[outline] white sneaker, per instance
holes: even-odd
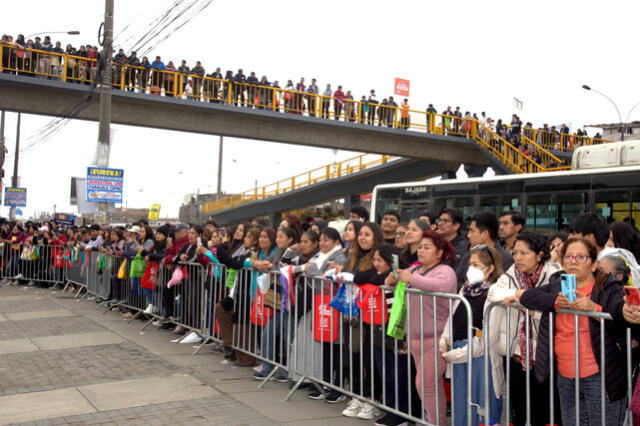
[[[145,314],[152,314],[154,309],[154,306],[151,304],[150,303],[144,311]]]
[[[342,411],[342,415],[349,417],[357,417],[362,408],[363,404],[358,399],[354,398],[352,398],[345,409]]]
[[[152,322],[152,325],[158,327],[162,326],[163,324],[161,320],[156,320]]]
[[[380,416],[380,412],[372,405],[368,403],[362,403],[360,411],[357,413],[357,417],[361,419],[371,420],[376,418]]]
[[[202,338],[194,331],[193,331],[187,335],[178,342],[181,344],[190,344],[197,343],[201,342]]]
[[[23,274],[20,273],[13,278],[16,280],[18,280],[23,278]]]

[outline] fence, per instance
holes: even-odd
[[[14,281],[18,279],[36,283],[55,283],[64,281],[64,266],[65,248],[60,246],[44,245],[29,245],[4,243],[0,245],[0,278],[4,281]]]
[[[38,260],[25,250],[4,246],[0,253],[2,260],[2,278],[41,279],[78,286],[78,291],[113,300],[105,312],[114,307],[123,307],[136,313],[131,319],[145,315],[148,319],[143,329],[154,320],[167,317],[174,323],[196,332],[204,338],[195,355],[210,341],[233,348],[241,365],[252,365],[257,360],[263,363],[260,388],[274,378],[291,380],[294,384],[284,399],[289,399],[307,381],[315,387],[317,398],[349,396],[419,424],[443,424],[447,421],[446,400],[451,403],[451,424],[489,424],[497,418],[509,425],[516,414],[516,424],[537,424],[544,417],[544,424],[556,424],[559,417],[558,400],[567,409],[567,383],[563,385],[564,393],[559,397],[556,354],[554,335],[555,320],[559,314],[573,315],[574,354],[580,354],[579,322],[586,319],[599,333],[593,356],[600,361],[598,383],[585,383],[599,392],[598,415],[611,421],[614,417],[606,383],[612,361],[606,351],[611,342],[618,345],[617,362],[624,363],[626,394],[618,405],[625,424],[633,424],[630,413],[633,373],[631,328],[614,329],[612,315],[605,313],[558,310],[546,313],[532,313],[516,303],[504,308],[499,302],[484,307],[482,332],[473,328],[471,304],[461,295],[405,289],[404,294],[369,284],[360,285],[304,275],[294,276],[289,268],[261,272],[252,269],[230,270],[218,264],[183,263],[165,266],[149,263],[143,276],[131,277],[131,261],[97,252],[58,246],[41,247]],[[544,383],[538,385],[532,368],[521,368],[539,362],[535,353],[541,321],[548,321],[549,333],[548,349],[549,371]],[[575,378],[568,385],[573,387],[571,404],[575,413],[595,413],[595,408],[582,403],[581,357],[574,358]],[[403,300],[407,325],[400,326],[389,318],[398,300]],[[501,395],[495,391],[492,376],[504,370],[504,410],[500,409]],[[450,368],[451,398],[442,378],[445,368]],[[454,330],[454,317],[461,308],[466,318]],[[524,329],[525,343],[515,340],[520,326]],[[441,355],[446,350],[448,363]]]

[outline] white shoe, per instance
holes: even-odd
[[[23,274],[20,273],[13,278],[16,280],[18,280],[23,278]]]
[[[152,322],[152,325],[158,327],[162,326],[163,324],[161,320],[156,320]]]
[[[145,314],[153,314],[154,308],[155,307],[151,304],[150,303],[144,311]]]
[[[202,338],[194,331],[192,331],[192,332],[188,334],[178,342],[181,344],[190,344],[197,343],[201,342]]]
[[[342,411],[342,415],[349,417],[357,417],[363,405],[358,399],[354,398],[352,398],[345,409]]]
[[[357,417],[361,419],[372,420],[380,416],[380,412],[372,405],[368,403],[362,403],[360,411],[357,413]]]

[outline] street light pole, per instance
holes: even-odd
[[[74,30],[72,31],[58,31],[44,32],[40,32],[32,34],[29,35],[24,38],[26,39],[37,35],[48,34],[62,34],[75,35],[79,35],[81,31]]]
[[[621,140],[622,141],[624,141],[625,125],[622,120],[622,116],[620,112],[620,111],[615,103],[610,97],[603,93],[594,89],[593,89],[589,86],[585,84],[581,87],[588,91],[592,91],[599,94],[609,100],[613,105],[619,117]]]

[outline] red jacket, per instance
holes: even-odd
[[[185,246],[188,244],[188,236],[185,236],[184,238],[174,241],[172,246],[168,250],[167,248],[166,254],[163,260],[165,264],[172,264],[175,257],[181,250]]]

